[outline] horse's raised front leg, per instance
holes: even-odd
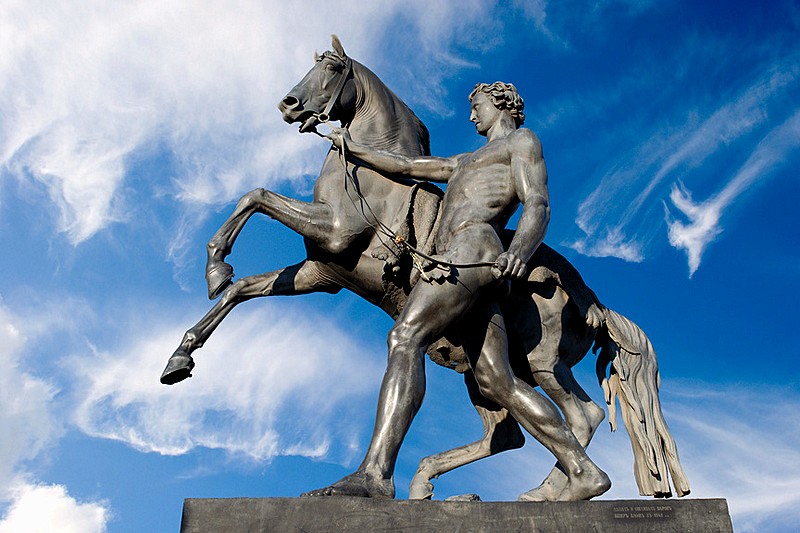
[[[275,295],[296,295],[314,292],[338,292],[342,287],[325,274],[325,267],[315,262],[306,260],[298,264],[263,274],[242,278],[226,288],[222,297],[198,323],[186,332],[180,345],[171,357],[160,379],[162,383],[171,385],[190,377],[194,364],[191,354],[203,345],[217,327],[233,308],[240,303],[254,298]]]
[[[484,428],[483,438],[470,444],[429,456],[421,460],[410,485],[409,499],[431,499],[433,495],[433,486],[431,480],[456,468],[507,450],[519,448],[524,444],[525,438],[516,420],[511,417],[507,410],[493,404],[481,396],[471,370],[464,374],[470,397],[482,420]]]
[[[305,202],[290,198],[271,191],[260,188],[247,193],[239,200],[233,212],[211,239],[207,246],[208,257],[206,271],[210,299],[217,298],[231,282],[233,275],[233,268],[223,261],[230,253],[236,239],[249,218],[256,213],[264,214],[280,222],[294,231],[313,242],[322,249],[334,254],[342,253],[368,226],[362,218],[350,217],[345,212],[337,213],[327,202]]]

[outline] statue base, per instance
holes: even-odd
[[[481,502],[385,500],[344,497],[321,497],[317,498],[277,498],[185,499],[181,528],[182,533],[219,533],[247,531],[270,532],[330,532],[405,531],[441,533],[458,531],[511,533],[516,532],[645,532],[649,533],[686,531],[733,532],[726,499],[605,500],[570,502]]]

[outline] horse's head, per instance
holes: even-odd
[[[332,39],[333,51],[327,51],[320,56],[315,54],[315,65],[305,76],[281,101],[278,106],[286,123],[301,122],[300,132],[312,131],[318,123],[330,120],[347,120],[355,109],[356,91],[352,71],[353,62],[346,54],[338,38],[334,35]]]

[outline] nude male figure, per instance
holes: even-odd
[[[603,493],[611,486],[608,477],[591,461],[552,403],[514,375],[508,362],[508,349],[503,316],[491,293],[500,278],[522,278],[527,272],[526,264],[544,237],[549,220],[549,198],[546,169],[540,142],[529,129],[519,129],[524,120],[522,101],[513,85],[498,82],[492,85],[480,84],[471,92],[471,119],[480,135],[487,136],[487,144],[474,152],[448,157],[407,157],[371,150],[351,140],[346,130],[337,129],[329,136],[335,146],[385,174],[448,183],[442,204],[441,219],[435,243],[438,258],[451,263],[494,262],[494,267],[434,269],[428,282],[418,282],[388,337],[388,366],[381,387],[375,427],[369,450],[357,471],[329,487],[312,491],[307,496],[346,495],[386,498],[394,498],[393,472],[400,446],[422,402],[425,390],[424,358],[427,347],[455,322],[463,322],[464,346],[480,391],[485,397],[506,408],[525,429],[557,457],[568,479],[557,500],[585,500]],[[514,239],[505,252],[498,236],[521,202],[524,206]]]

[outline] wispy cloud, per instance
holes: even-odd
[[[526,19],[531,21],[540,34],[548,38],[551,42],[562,46],[566,46],[566,42],[561,36],[556,34],[548,25],[547,16],[548,18],[548,2],[545,0],[516,0],[511,4],[522,13]]]
[[[665,410],[679,444],[682,458],[694,487],[693,497],[725,497],[728,501],[737,531],[763,531],[766,523],[796,524],[800,516],[800,425],[796,417],[787,415],[800,409],[800,398],[794,389],[763,386],[716,386],[699,383],[675,383],[668,386],[673,393],[667,396]]]
[[[439,110],[444,75],[473,64],[452,52],[454,43],[478,48],[492,39],[479,39],[480,30],[499,23],[488,13],[497,6],[478,1],[458,2],[393,1],[376,3],[316,1],[305,3],[302,9],[288,12],[278,0],[256,3],[240,0],[222,4],[207,0],[186,4],[148,0],[134,4],[110,4],[99,0],[58,2],[17,0],[3,3],[0,9],[0,114],[0,176],[40,182],[57,208],[58,228],[77,244],[111,223],[127,220],[125,183],[133,163],[158,148],[175,160],[176,175],[162,177],[178,200],[189,204],[225,204],[250,188],[298,179],[317,170],[326,146],[313,136],[304,136],[282,122],[275,106],[282,95],[311,67],[311,51],[328,46],[330,32],[339,32],[351,54],[369,64],[383,66],[415,103]],[[389,43],[400,22],[404,42],[416,39],[400,63],[428,81],[424,84],[409,84]]]
[[[661,393],[664,413],[677,444],[681,460],[692,487],[691,498],[726,498],[736,531],[751,532],[771,530],[791,532],[800,519],[800,422],[794,414],[800,407],[800,395],[789,387],[719,385],[694,381],[664,381]],[[484,499],[509,499],[536,486],[553,465],[552,456],[531,438],[522,450],[505,453],[490,461],[482,461],[468,468],[467,482],[457,489],[477,490]],[[597,432],[588,450],[590,457],[611,477],[613,486],[603,499],[622,499],[639,498],[633,474],[633,458],[629,440],[624,429],[612,434],[604,422]],[[588,389],[596,401],[602,402],[595,387]],[[437,483],[443,485],[450,474],[446,474]],[[593,379],[587,371],[581,378]]]
[[[56,387],[44,380],[30,374],[22,368],[23,351],[27,342],[27,336],[19,319],[0,303],[0,425],[3,429],[0,436],[0,499],[6,499],[10,495],[3,492],[12,485],[12,480],[24,470],[24,463],[33,459],[57,441],[63,431],[61,425],[52,412],[50,404],[57,392]]]
[[[78,501],[65,486],[42,486],[29,466],[56,446],[65,429],[75,427],[90,436],[120,441],[146,453],[183,454],[197,447],[223,450],[227,456],[248,462],[264,462],[278,455],[299,455],[350,464],[361,449],[353,443],[364,439],[372,424],[373,411],[358,401],[375,392],[385,365],[385,346],[379,336],[376,342],[365,342],[357,320],[347,333],[319,312],[291,304],[265,308],[237,310],[237,320],[224,324],[202,350],[195,354],[198,365],[191,380],[168,388],[157,381],[168,357],[178,343],[189,320],[203,314],[199,308],[191,318],[171,311],[143,312],[149,305],[129,302],[135,314],[116,313],[107,321],[86,311],[78,300],[48,303],[28,294],[22,310],[15,314],[0,304],[0,422],[5,430],[0,435],[0,503],[9,502],[2,531],[19,531],[21,524],[44,524],[40,520],[80,524],[75,531],[101,531],[88,526],[90,518],[100,525],[109,519],[110,504],[102,501]],[[87,336],[99,324],[121,349],[102,350],[88,345]],[[27,368],[48,368],[52,373],[46,380],[33,375]],[[46,504],[51,512],[32,517],[31,508]]]
[[[688,256],[690,276],[695,273],[700,264],[702,255],[707,246],[723,231],[719,221],[723,212],[754,183],[771,177],[776,171],[795,159],[790,155],[800,147],[800,110],[785,122],[770,132],[757,146],[753,152],[736,174],[722,189],[704,202],[693,202],[691,194],[682,184],[674,185],[670,195],[671,203],[690,221],[686,224],[673,218],[665,204],[669,243],[677,248],[684,249]]]
[[[109,513],[106,503],[100,502],[79,503],[67,493],[66,487],[59,485],[45,486],[35,481],[34,475],[27,471],[31,461],[40,460],[46,451],[56,444],[63,432],[62,424],[58,419],[53,402],[58,391],[54,385],[25,371],[25,354],[28,350],[30,336],[40,334],[45,324],[52,324],[50,312],[45,312],[41,320],[23,319],[13,313],[0,301],[0,427],[4,428],[0,434],[0,502],[10,502],[5,514],[0,521],[0,533],[9,533],[22,531],[104,532]]]
[[[680,175],[684,181],[714,174],[708,159],[722,153],[738,158],[742,148],[737,142],[755,133],[776,119],[769,112],[772,101],[779,99],[792,87],[796,87],[800,71],[796,58],[788,57],[781,63],[768,65],[754,82],[747,86],[734,98],[708,113],[708,118],[698,120],[696,113],[687,109],[676,110],[677,116],[690,117],[680,128],[660,128],[650,131],[640,146],[612,162],[612,167],[602,175],[599,185],[580,203],[576,223],[585,235],[569,244],[582,254],[598,256],[614,256],[631,261],[643,260],[645,246],[658,230],[658,221],[651,216],[654,206],[660,201],[665,182]],[[672,245],[701,250],[715,237],[716,224],[714,211],[701,209],[693,203],[684,186],[672,187],[670,195],[675,205],[691,219],[698,217],[693,229],[672,225],[676,229],[669,234]],[[778,145],[776,136],[768,134],[739,173],[754,171],[757,165],[765,173],[767,161],[776,162],[772,154],[775,150],[763,144]],[[719,197],[729,203],[742,191],[739,185]],[[699,263],[699,255],[692,252],[690,256],[690,269],[693,273]],[[748,178],[734,178],[735,182],[748,183]],[[782,144],[784,153],[790,149]],[[786,124],[778,128],[791,129]]]
[[[0,131],[0,162],[19,178],[31,177],[44,184],[59,211],[59,226],[76,244],[112,222],[125,219],[124,198],[120,193],[129,158],[136,152],[163,142],[183,165],[178,181],[197,180],[197,192],[190,199],[217,202],[231,189],[239,187],[258,170],[265,170],[265,163],[273,165],[265,179],[276,180],[275,166],[290,167],[296,174],[303,169],[302,145],[289,150],[296,158],[282,158],[288,150],[262,150],[267,147],[293,141],[288,135],[278,135],[257,124],[270,122],[267,111],[273,111],[279,87],[274,72],[289,73],[292,56],[267,52],[280,47],[282,35],[272,32],[268,11],[240,5],[238,9],[209,2],[182,7],[176,4],[152,1],[133,5],[112,5],[101,2],[6,2],[0,14],[8,47],[2,47],[3,83],[0,87],[0,102],[4,119]],[[249,143],[242,141],[242,132],[249,132]]]
[[[608,228],[600,240],[596,242],[591,242],[586,238],[575,241],[570,245],[578,252],[591,257],[616,257],[631,262],[641,262],[644,258],[641,244],[634,239],[630,239],[625,236],[618,227],[616,228]]]
[[[74,415],[78,427],[89,435],[124,442],[140,450],[171,455],[185,453],[197,446],[224,450],[231,455],[264,462],[278,455],[303,455],[345,461],[350,459],[331,452],[331,443],[346,440],[368,426],[364,412],[349,402],[375,389],[380,380],[384,357],[377,357],[316,313],[284,313],[263,309],[237,312],[237,320],[220,328],[202,350],[196,353],[197,366],[192,379],[167,388],[157,380],[169,354],[175,349],[184,331],[171,320],[153,319],[135,330],[149,333],[119,339],[124,351],[91,353],[74,359],[70,364],[82,392]],[[379,344],[373,351],[381,353],[385,350]]]

